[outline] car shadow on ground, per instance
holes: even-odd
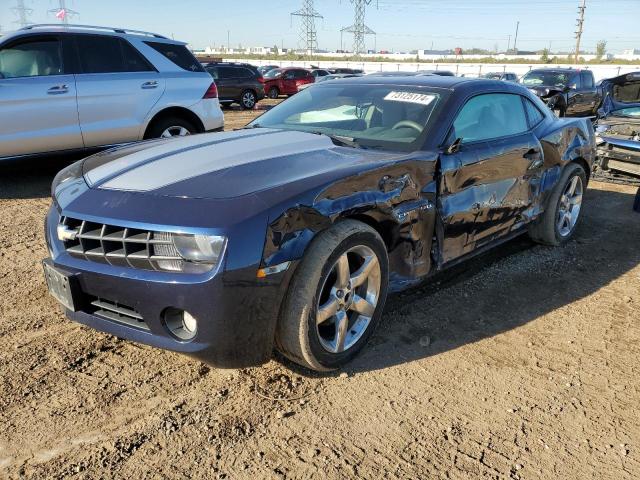
[[[75,156],[65,156],[45,159],[27,159],[18,161],[6,162],[0,163],[0,199],[33,199],[50,197],[51,191],[51,184],[56,174],[71,163],[79,158]]]
[[[584,215],[573,240],[563,247],[549,247],[536,244],[524,235],[476,258],[436,275],[421,285],[388,298],[381,324],[361,354],[343,369],[353,374],[387,368],[426,358],[518,328],[554,310],[590,295],[640,264],[640,251],[637,247],[637,240],[640,236],[640,215],[632,210],[634,195],[620,192],[589,189],[586,195]],[[289,367],[304,375],[313,376],[319,375],[300,368],[279,357]],[[330,376],[341,373],[333,371]]]

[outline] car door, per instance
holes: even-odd
[[[80,72],[77,76],[78,111],[83,138],[87,147],[109,145],[139,140],[142,134],[141,127],[148,114],[163,94],[165,87],[165,81],[151,64],[126,40],[116,36],[83,34],[79,34],[75,36],[80,63]]]
[[[570,78],[568,83],[567,100],[567,108],[565,114],[568,116],[577,116],[582,114],[584,110],[583,99],[583,94],[582,83],[580,73],[575,73]]]
[[[538,194],[537,183],[542,173],[543,153],[541,145],[531,128],[523,102],[528,100],[518,94],[502,93],[488,93],[471,97],[458,113],[451,127],[446,144],[458,146],[441,155],[441,172],[439,207],[443,229],[443,261],[448,262],[484,246],[523,226]],[[534,106],[541,121],[545,117]]]
[[[289,95],[297,92],[296,82],[297,70],[289,70],[284,73],[281,80],[282,86],[282,93]]]
[[[63,41],[59,35],[29,35],[4,44],[0,49],[0,133],[0,157],[5,157],[81,148],[83,144],[78,118],[76,94],[76,83],[72,68],[64,54]]]
[[[219,65],[207,68],[207,70],[213,77],[218,89],[219,101],[231,101],[235,98],[233,94],[233,86],[231,80],[231,76],[229,72],[229,67]]]
[[[581,80],[583,93],[584,107],[583,113],[586,115],[594,114],[598,106],[598,101],[599,97],[596,90],[594,80],[593,73],[590,71],[581,71]]]

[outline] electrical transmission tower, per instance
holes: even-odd
[[[354,34],[353,52],[356,56],[366,52],[365,39],[365,35],[375,35],[376,33],[365,24],[365,14],[366,6],[370,5],[373,0],[349,0],[354,4],[355,12],[354,22],[351,26],[342,28],[341,31]]]
[[[28,17],[30,16],[33,11],[32,9],[25,6],[24,0],[17,0],[16,6],[12,8],[13,12],[17,15],[18,19],[13,23],[17,23],[20,27],[24,27],[30,24]]]
[[[315,20],[324,18],[314,9],[314,0],[303,0],[303,4],[301,9],[291,13],[292,17],[296,16],[301,18],[300,31],[300,48],[304,49],[307,55],[312,56],[318,47],[317,40],[317,32],[315,24]]]
[[[49,10],[49,13],[53,13],[57,17],[65,24],[69,24],[69,18],[74,16],[79,15],[79,12],[73,10],[66,7],[66,0],[59,0],[59,7],[55,9]]]
[[[583,33],[584,19],[586,7],[586,0],[582,0],[582,4],[578,9],[579,16],[577,20],[576,42],[575,61],[576,65],[579,61],[580,45],[582,33]]]

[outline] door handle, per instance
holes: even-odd
[[[153,89],[158,87],[158,82],[156,81],[150,81],[143,83],[141,86],[142,89]]]
[[[50,88],[47,92],[50,95],[56,95],[68,93],[69,90],[68,85],[64,84],[62,85],[58,85]]]

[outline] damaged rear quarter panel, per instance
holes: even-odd
[[[264,248],[263,265],[269,266],[300,259],[315,235],[341,220],[347,218],[358,219],[376,228],[384,239],[389,252],[391,288],[397,290],[426,276],[431,268],[431,246],[434,228],[436,191],[435,176],[437,153],[418,152],[390,162],[382,161],[368,168],[324,184],[310,192],[305,192],[296,200],[289,199],[272,210]],[[288,208],[292,203],[297,206]]]

